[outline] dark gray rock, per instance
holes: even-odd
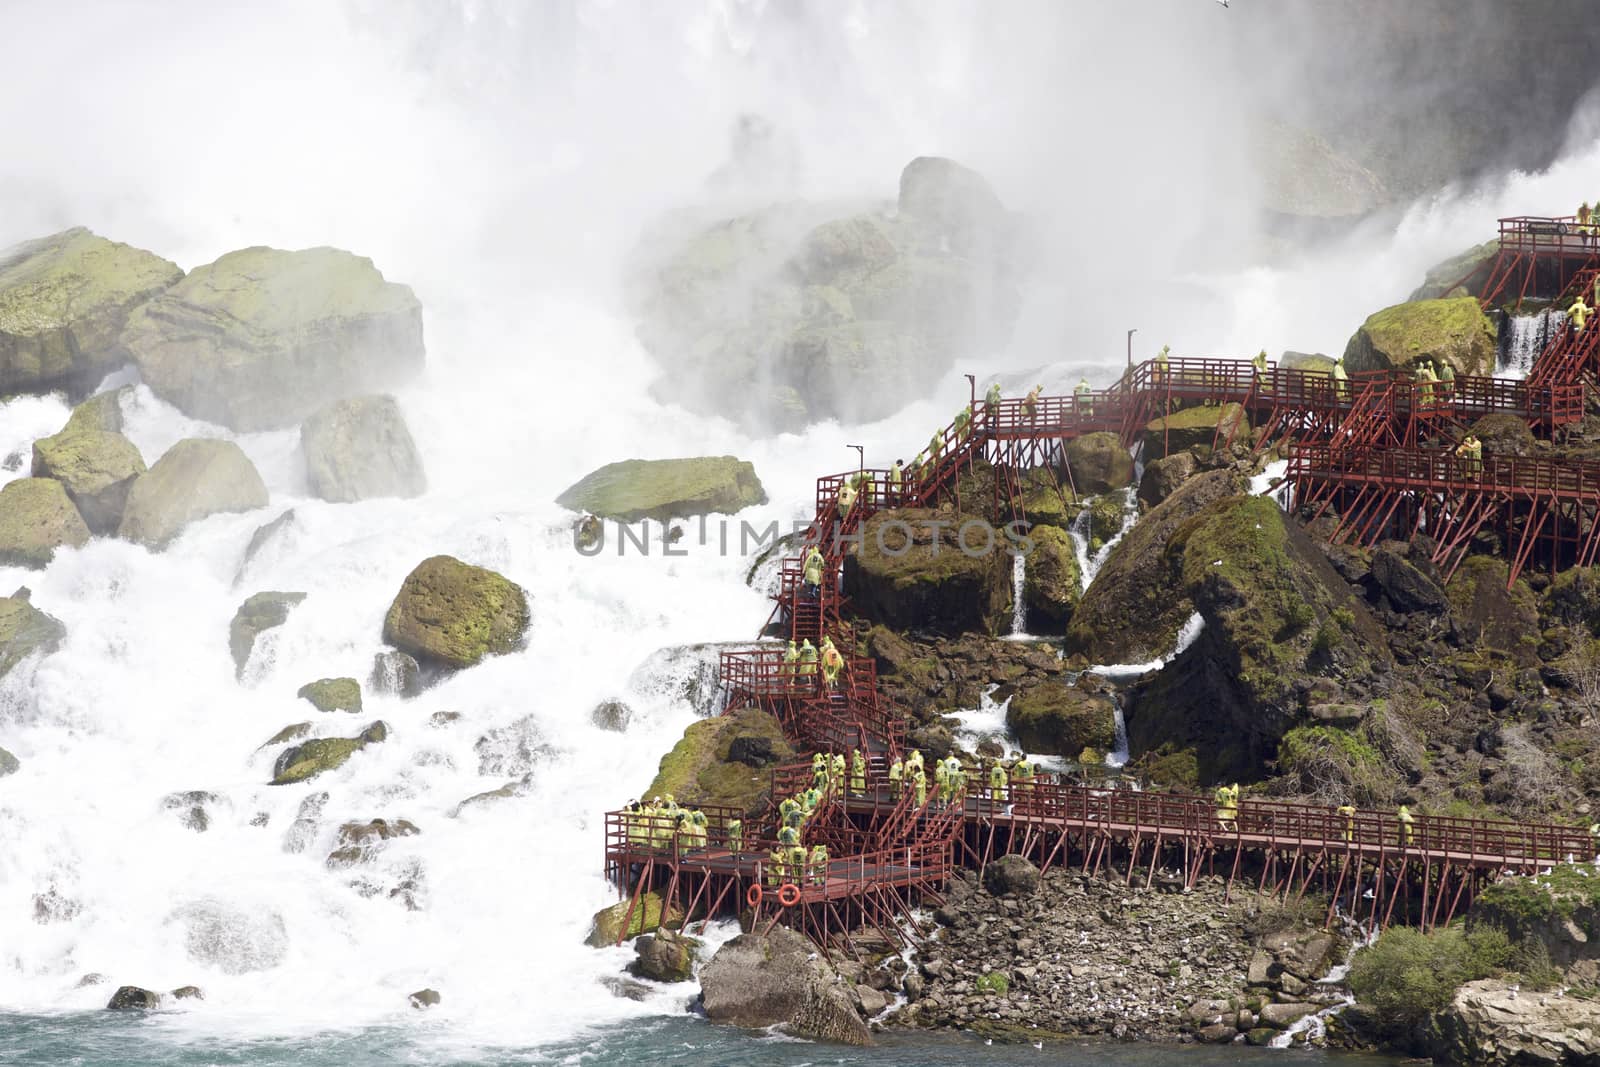
[[[759,735],[746,735],[734,738],[729,745],[728,761],[742,763],[757,768],[771,765],[777,758],[771,738]]]
[[[425,1009],[438,1005],[441,1001],[441,995],[435,990],[428,988],[411,993],[408,998],[411,1006],[416,1009]]]
[[[421,694],[423,688],[420,667],[416,660],[408,654],[395,650],[389,650],[375,654],[372,672],[369,677],[369,687],[373,692],[399,696],[404,699],[411,699]]]
[[[782,1025],[793,1035],[854,1045],[871,1045],[871,1038],[850,997],[850,990],[805,937],[784,927],[775,927],[768,935],[743,934],[726,943],[701,970],[703,1004],[709,1019],[754,1029]]]
[[[1441,586],[1420,569],[1391,549],[1383,548],[1374,553],[1370,567],[1371,575],[1396,609],[1402,612],[1441,612],[1449,606],[1446,595]]]
[[[115,1011],[150,1010],[158,1008],[161,1002],[161,995],[153,991],[130,985],[119,987],[108,1002],[107,1009]]]
[[[997,896],[1012,894],[1019,896],[1030,896],[1039,888],[1040,874],[1038,868],[1025,858],[1015,855],[1006,855],[990,863],[984,870],[984,886],[990,893]]]
[[[666,983],[685,981],[693,977],[693,966],[697,958],[700,943],[691,937],[663,928],[654,934],[641,936],[634,941],[638,958],[629,965],[629,972],[638,977]]]

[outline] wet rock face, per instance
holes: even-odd
[[[131,312],[183,278],[180,268],[154,254],[106,240],[81,227],[0,250],[0,395],[16,392],[46,392],[60,387],[81,395],[126,360],[118,338]]]
[[[470,565],[448,556],[434,556],[422,562],[406,578],[385,619],[383,639],[425,664],[452,669],[471,667],[488,655],[510,653],[518,648],[531,620],[526,595],[519,586],[493,571]]]
[[[639,937],[635,943],[638,958],[628,966],[631,973],[639,977],[661,982],[674,982],[687,981],[693,977],[693,967],[701,944],[693,938],[665,929],[652,934]]]
[[[399,696],[406,700],[420,695],[423,689],[420,667],[416,660],[406,653],[391,650],[375,654],[372,671],[369,677],[369,688],[375,692]]]
[[[91,430],[71,430],[36,441],[33,446],[32,473],[35,478],[52,478],[60,482],[92,533],[104,536],[115,533],[120,523],[129,491],[135,479],[147,469],[137,447],[119,433]]]
[[[1449,1062],[1494,1067],[1521,1067],[1528,1064],[1586,1064],[1600,1062],[1600,1002],[1557,991],[1544,992],[1520,991],[1516,986],[1500,980],[1486,979],[1465,984],[1456,993],[1449,1007],[1438,1018],[1433,1042],[1435,1055]]]
[[[236,669],[236,675],[242,675],[259,634],[283,624],[294,607],[305,599],[306,593],[267,591],[252,595],[241,604],[230,624],[229,635],[229,647]]]
[[[630,523],[648,519],[659,522],[709,514],[731,514],[767,501],[767,495],[751,463],[729,456],[655,460],[628,460],[608,464],[591,472],[556,498],[560,506],[617,522]]]
[[[397,402],[390,396],[361,396],[338,401],[318,411],[301,425],[301,447],[305,457],[308,487],[313,495],[326,501],[345,502],[387,497],[415,498],[426,491],[426,478],[418,451]]]
[[[18,595],[0,598],[0,678],[29,656],[36,654],[48,655],[57,649],[66,636],[66,628],[58,620],[35,608],[19,591]]]
[[[982,519],[918,509],[880,511],[864,524],[858,551],[844,557],[844,588],[858,614],[892,628],[954,635],[971,630],[994,634],[1004,633],[1010,625],[1012,558],[1003,535]]]
[[[229,441],[195,438],[178,441],[147,471],[136,478],[129,492],[117,535],[158,550],[165,547],[191,523],[214,514],[247,511],[266,506],[270,497],[258,472],[236,443]]]
[[[308,683],[297,691],[297,696],[310,702],[318,711],[325,712],[343,711],[356,714],[362,710],[361,692],[358,682],[352,678],[330,678]]]
[[[161,1002],[161,994],[135,986],[122,986],[115,991],[107,1005],[107,1009],[115,1011],[153,1010],[159,1007]]]
[[[356,753],[370,744],[380,743],[387,738],[388,728],[382,721],[374,723],[354,738],[316,738],[291,747],[280,754],[274,763],[272,785],[283,785],[303,781],[341,766]]]
[[[189,415],[245,432],[293,426],[335,398],[345,398],[399,385],[420,370],[423,362],[421,307],[408,287],[386,282],[370,260],[327,247],[291,252],[258,247],[232,252],[199,269],[130,316],[120,338],[152,391]]]
[[[780,926],[765,936],[744,933],[723,946],[700,971],[704,1007],[710,1020],[753,1029],[781,1025],[795,1036],[855,1045],[871,1045],[871,1038],[850,997],[850,990],[804,936]]]

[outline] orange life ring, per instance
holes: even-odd
[[[758,907],[762,901],[763,897],[763,891],[760,883],[753,883],[747,892],[746,899],[749,906],[753,908]]]
[[[794,883],[786,883],[780,887],[778,894],[779,903],[785,907],[789,907],[798,903],[801,898],[801,890]]]

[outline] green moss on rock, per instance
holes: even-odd
[[[899,509],[880,512],[863,524],[860,549],[844,558],[844,587],[856,610],[867,618],[902,631],[916,630],[955,634],[977,629],[994,635],[1005,631],[1010,621],[1012,560],[1004,533],[978,517],[921,509]]]
[[[37,478],[53,478],[61,483],[92,533],[106,535],[115,533],[120,524],[130,489],[135,479],[146,471],[144,460],[133,443],[119,433],[97,430],[66,430],[55,435],[35,441],[32,453],[32,475]]]
[[[683,916],[680,909],[672,908],[663,917],[663,900],[661,894],[647,891],[631,906],[632,914],[629,918],[630,900],[623,900],[596,913],[586,943],[592,947],[609,947],[662,926],[675,929],[681,926]]]
[[[1185,409],[1150,421],[1145,428],[1145,452],[1146,462],[1196,447],[1211,448],[1214,442],[1227,441],[1229,437],[1238,442],[1248,442],[1251,429],[1242,405],[1230,402],[1222,405],[1202,405]]]
[[[66,635],[65,627],[57,620],[33,607],[25,597],[20,595],[7,598],[0,596],[0,678],[25,658],[36,653],[47,655],[56,650]]]
[[[1066,532],[1054,526],[1034,526],[1028,535],[1034,546],[1026,561],[1023,594],[1028,613],[1029,632],[1056,633],[1063,630],[1081,596],[1081,575],[1073,542]]]
[[[43,478],[21,478],[0,486],[0,566],[46,567],[60,547],[80,547],[89,541],[91,532],[59,481]]]
[[[306,593],[294,592],[265,591],[252,595],[241,604],[230,624],[229,635],[230,652],[236,667],[236,675],[242,674],[257,638],[261,633],[281,625],[286,621],[291,610],[305,599]]]
[[[470,565],[452,557],[440,555],[424,560],[405,579],[386,616],[382,639],[420,661],[458,669],[475,665],[488,655],[511,653],[519,647],[531,620],[526,594],[519,586],[494,571]]]
[[[190,415],[243,431],[293,426],[332,400],[392,387],[420,370],[424,360],[421,306],[408,286],[387,282],[370,260],[331,247],[292,251],[255,247],[231,252],[200,268],[130,316],[120,338],[154,393]]]
[[[1134,462],[1115,433],[1097,432],[1078,437],[1067,443],[1065,450],[1068,469],[1071,473],[1071,484],[1080,495],[1093,495],[1123,489],[1132,481],[1135,469]]]
[[[59,387],[77,392],[86,391],[127,359],[118,339],[130,312],[183,278],[178,266],[150,253],[98,237],[86,229],[76,228],[0,251],[0,396],[15,392],[45,392]]]
[[[133,392],[133,386],[122,387],[95,395],[74,406],[61,433],[83,430],[93,430],[119,434],[123,429],[122,399]]]
[[[750,506],[765,503],[768,498],[750,463],[730,456],[661,460],[630,460],[612,463],[597,469],[564,491],[555,501],[561,506],[621,522],[634,522],[649,518],[658,521],[714,513],[732,514]]]
[[[1496,330],[1473,296],[1464,296],[1447,299],[1423,300],[1399,304],[1372,314],[1351,338],[1343,355],[1349,373],[1411,367],[1423,359],[1449,363],[1457,375],[1492,375],[1496,356]]]
[[[387,726],[380,721],[374,723],[354,738],[319,738],[306,741],[285,750],[274,763],[271,785],[294,784],[341,767],[356,753],[369,745],[383,742],[388,736]]]
[[[770,780],[770,766],[757,767],[728,758],[734,741],[741,737],[759,738],[772,753],[774,762],[790,761],[796,756],[776,719],[757,708],[748,708],[691,723],[678,743],[661,759],[657,775],[640,796],[648,798],[670,794],[684,807],[705,804],[727,805],[747,812],[756,807]]]
[[[1006,724],[1025,751],[1034,754],[1063,756],[1068,759],[1077,759],[1084,750],[1091,749],[1102,753],[1111,751],[1115,744],[1115,707],[1106,695],[1052,680],[1015,693],[1007,706]]]
[[[192,438],[178,441],[145,473],[136,478],[129,492],[118,532],[121,537],[159,550],[178,536],[187,525],[214,514],[247,511],[266,506],[269,500],[267,489],[254,466],[238,445],[230,441]]]
[[[307,700],[321,712],[342,711],[356,713],[362,710],[361,688],[355,678],[338,678],[326,678],[306,684],[297,691],[297,697]]]

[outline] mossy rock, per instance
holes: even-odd
[[[1007,707],[1006,724],[1025,752],[1040,755],[1056,755],[1075,760],[1085,748],[1108,752],[1115,748],[1115,707],[1109,698],[1101,694],[1052,680],[1013,694]]]
[[[245,432],[294,426],[332,400],[396,386],[422,369],[424,358],[421,306],[408,286],[387,282],[369,259],[329,247],[292,251],[255,247],[231,252],[195,271],[130,316],[120,338],[154,393],[189,415]]]
[[[319,410],[302,424],[299,438],[306,463],[307,484],[313,496],[329,501],[348,502],[373,498],[409,498],[421,495],[427,488],[421,459],[397,402],[391,396],[364,396],[339,400]]]
[[[1183,624],[1194,610],[1192,602],[1184,593],[1177,558],[1168,555],[1168,541],[1179,527],[1214,502],[1243,490],[1244,478],[1225,469],[1194,476],[1165,501],[1145,514],[1111,552],[1075,610],[1067,632],[1067,651],[1081,653],[1095,663],[1145,662],[1169,652]]]
[[[259,747],[264,748],[282,744],[305,737],[313,731],[313,724],[308,721],[288,725],[281,729]]]
[[[1569,568],[1557,574],[1542,595],[1538,610],[1546,626],[1557,624],[1565,626],[1583,625],[1594,637],[1600,637],[1600,566],[1583,568]]]
[[[1422,284],[1407,298],[1412,302],[1444,298],[1459,294],[1481,298],[1499,248],[1499,239],[1495,238],[1468,249],[1437,264],[1428,270]]]
[[[372,744],[380,743],[387,739],[388,727],[381,721],[374,723],[354,738],[320,738],[309,740],[287,749],[274,761],[272,785],[294,784],[341,767],[357,752]]]
[[[0,251],[0,396],[21,392],[45,392],[59,388],[82,394],[127,360],[118,338],[131,312],[180,280],[184,274],[177,266],[153,254],[99,237],[85,229],[76,228]]]
[[[256,639],[263,632],[281,625],[286,621],[291,610],[305,599],[306,593],[267,591],[251,595],[241,604],[230,624],[229,635],[229,647],[236,669],[236,676],[241,675],[252,651]]]
[[[326,678],[306,684],[297,691],[297,697],[307,700],[321,712],[342,711],[356,713],[362,711],[362,701],[359,683],[353,678],[343,677],[339,678]]]
[[[1276,363],[1280,370],[1305,372],[1309,374],[1332,375],[1335,359],[1326,355],[1285,351]]]
[[[1126,505],[1122,496],[1109,494],[1094,499],[1089,505],[1089,513],[1090,551],[1097,552],[1122,530],[1126,514]]]
[[[1022,472],[1022,505],[1027,521],[1034,526],[1052,526],[1064,530],[1069,529],[1081,510],[1081,505],[1063,475],[1059,477],[1046,468],[1033,468]]]
[[[863,539],[858,551],[844,557],[844,588],[858,614],[897,630],[929,631],[954,635],[973,630],[996,634],[1005,632],[1010,623],[1012,558],[1004,534],[979,517],[916,509],[894,509],[874,514],[861,529]],[[962,529],[967,531],[965,548],[962,543]]]
[[[136,478],[130,490],[118,532],[121,537],[159,550],[178,536],[187,525],[214,514],[249,511],[268,505],[268,492],[255,467],[237,444],[230,441],[191,438],[178,441],[145,473]]]
[[[1067,465],[1071,475],[1071,484],[1078,494],[1085,496],[1111,492],[1125,488],[1131,483],[1135,470],[1134,461],[1115,434],[1107,432],[1095,432],[1075,438],[1067,443],[1065,450]]]
[[[7,750],[0,748],[0,779],[18,771],[21,765],[17,757]]]
[[[640,796],[646,798],[671,794],[680,806],[726,805],[750,812],[757,804],[770,783],[770,772],[730,758],[735,741],[745,738],[758,738],[766,743],[778,763],[791,761],[796,755],[775,718],[757,708],[746,708],[690,724],[677,744],[662,758],[656,776]]]
[[[90,430],[121,434],[124,424],[122,399],[133,392],[133,386],[122,387],[92,396],[75,406],[61,432],[66,433],[81,430]]]
[[[0,486],[0,566],[43,568],[49,564],[57,549],[63,547],[80,547],[90,540],[91,532],[59,481],[42,478],[21,478]]]
[[[517,651],[531,621],[526,593],[517,585],[496,572],[441,555],[424,560],[408,575],[387,614],[382,639],[424,663],[459,669],[475,665],[488,655]]]
[[[36,653],[47,655],[55,651],[66,636],[65,627],[57,620],[33,607],[24,595],[0,598],[0,678],[25,658]]]
[[[1507,654],[1524,667],[1538,666],[1537,649],[1540,629],[1537,598],[1525,582],[1520,580],[1508,589],[1508,566],[1505,561],[1493,557],[1472,555],[1465,558],[1447,585],[1445,590],[1456,629],[1471,647],[1493,649]]]
[[[1523,417],[1509,413],[1496,413],[1481,417],[1472,426],[1469,432],[1480,439],[1485,455],[1499,457],[1532,457],[1539,451],[1538,444]]]
[[[731,456],[666,460],[630,460],[612,463],[597,469],[564,491],[556,500],[560,506],[620,522],[659,521],[713,513],[732,514],[750,506],[766,503],[767,496],[751,464]]]
[[[1034,547],[1027,557],[1024,576],[1024,600],[1028,613],[1029,632],[1057,633],[1063,630],[1081,596],[1081,575],[1072,539],[1063,531],[1053,526],[1035,526],[1028,533]]]
[[[1391,306],[1370,316],[1351,338],[1343,356],[1349,373],[1411,367],[1424,360],[1449,364],[1457,375],[1492,375],[1496,359],[1496,330],[1473,296],[1417,301]]]
[[[1241,405],[1230,402],[1220,405],[1201,405],[1184,409],[1150,421],[1145,428],[1145,456],[1147,462],[1197,447],[1208,449],[1229,439],[1240,442],[1248,442],[1251,430],[1247,416]]]
[[[102,535],[114,534],[119,527],[130,489],[135,479],[146,471],[146,465],[136,446],[120,433],[97,430],[66,430],[53,436],[37,440],[32,447],[32,475],[36,478],[53,478],[61,483],[92,533]]]
[[[683,917],[681,910],[675,907],[667,911],[663,918],[663,900],[661,894],[654,892],[645,892],[634,902],[623,900],[596,913],[585,943],[592,947],[609,947],[660,927],[675,929],[681,926]],[[628,917],[632,902],[632,917]]]
[[[1159,505],[1198,472],[1198,462],[1192,452],[1183,451],[1147,463],[1138,491],[1138,499],[1149,506]]]

